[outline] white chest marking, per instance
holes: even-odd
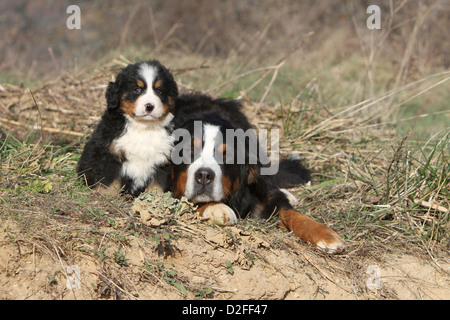
[[[128,118],[124,134],[114,141],[111,147],[116,154],[123,154],[126,160],[123,162],[121,176],[133,179],[133,191],[146,186],[149,181],[153,177],[156,167],[169,161],[170,153],[173,146],[173,139],[164,126],[172,121],[173,115],[169,114],[163,123],[140,122],[133,120],[127,116]]]

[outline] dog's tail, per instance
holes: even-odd
[[[279,164],[279,168],[278,172],[274,176],[275,184],[280,188],[290,188],[298,186],[300,184],[304,184],[310,181],[311,179],[310,171],[302,165],[301,158],[295,154],[287,158],[283,159],[282,158]]]

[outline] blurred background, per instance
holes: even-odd
[[[66,72],[72,73],[97,67],[119,57],[125,57],[127,61],[156,58],[172,69],[208,66],[207,70],[183,73],[178,78],[181,84],[218,95],[259,101],[263,95],[271,77],[266,77],[256,89],[251,86],[262,76],[252,70],[275,65],[281,61],[285,63],[278,73],[272,89],[265,101],[275,104],[284,104],[294,99],[306,87],[314,88],[318,102],[330,108],[354,104],[428,77],[436,82],[446,78],[450,63],[450,6],[449,0],[372,1],[342,0],[338,1],[314,0],[191,0],[187,1],[167,0],[96,1],[26,0],[2,0],[0,4],[0,82],[32,87]],[[448,114],[450,96],[448,82],[435,86],[428,81],[427,86],[406,95],[402,101],[409,100],[394,114],[402,119],[438,112],[421,120],[428,126],[446,127],[450,126]],[[366,27],[367,7],[375,3],[381,8],[381,30],[370,30]],[[81,30],[70,30],[66,27],[67,7],[74,4],[81,8]],[[251,73],[225,86],[220,84],[247,72]],[[384,100],[386,111],[394,104],[396,98]],[[413,98],[421,90],[426,92]],[[440,78],[432,75],[443,73]]]

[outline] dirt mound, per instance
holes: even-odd
[[[144,207],[128,207],[129,213],[134,213],[134,217],[127,217],[108,202],[102,205],[109,207],[101,218],[87,220],[80,212],[32,213],[19,217],[14,209],[9,209],[17,215],[3,221],[0,233],[0,298],[8,299],[249,299],[448,299],[450,292],[448,272],[450,264],[446,259],[430,260],[426,258],[399,252],[381,252],[368,243],[349,244],[347,251],[343,255],[330,256],[317,251],[293,236],[260,221],[244,220],[234,227],[221,228],[201,222],[192,210],[177,216],[173,213],[160,214],[157,218],[144,223],[138,214]]]

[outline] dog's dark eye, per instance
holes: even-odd
[[[139,94],[143,91],[142,90],[140,87],[136,87],[133,91],[134,93]]]

